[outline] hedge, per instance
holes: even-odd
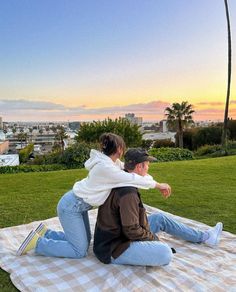
[[[164,147],[166,148],[152,148],[149,152],[150,155],[154,156],[157,160],[159,162],[169,161],[186,160],[190,160],[194,159],[194,157],[193,152],[187,149],[177,148],[170,148]]]

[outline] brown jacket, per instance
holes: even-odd
[[[116,258],[122,254],[129,246],[131,241],[150,241],[157,240],[157,237],[150,231],[145,209],[143,206],[138,189],[131,187],[124,187],[118,188],[112,190],[109,196],[103,205],[99,207],[94,237],[94,245],[93,249],[95,254],[100,261],[107,264],[111,262],[111,257]]]

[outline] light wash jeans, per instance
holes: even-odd
[[[111,263],[116,264],[141,265],[146,266],[160,266],[169,264],[172,258],[172,253],[171,249],[167,244],[160,241],[135,241],[130,244],[129,248],[122,253],[119,257],[115,259],[111,258]],[[194,229],[185,225],[162,213],[155,213],[147,217],[148,219],[151,232],[156,234],[160,231],[163,231],[181,239],[196,243],[201,243],[203,239],[203,232]]]
[[[35,249],[35,253],[41,255],[58,257],[75,258],[81,258],[86,256],[90,242],[91,238],[91,234],[89,221],[88,214],[88,210],[92,208],[91,206],[83,201],[83,199],[79,198],[74,195],[73,191],[69,191],[61,198],[58,204],[57,209],[58,216],[61,224],[63,228],[64,232],[59,231],[47,230],[44,236],[38,239],[37,244]]]

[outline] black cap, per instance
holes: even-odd
[[[158,160],[154,157],[150,156],[146,150],[139,148],[131,148],[125,153],[124,158],[126,163],[133,164],[137,164],[146,161],[153,162],[151,161],[156,161]]]

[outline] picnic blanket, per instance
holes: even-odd
[[[168,243],[177,250],[172,261],[168,266],[160,267],[127,266],[117,265],[104,265],[97,260],[92,251],[92,243],[90,247],[88,257],[81,259],[68,259],[37,256],[31,253],[20,257],[15,256],[16,250],[27,234],[39,224],[39,222],[34,222],[29,224],[0,229],[0,264],[1,268],[8,272],[14,285],[21,291],[35,291],[39,292],[48,291],[174,291],[236,291],[236,236],[227,232],[223,232],[221,242],[217,248],[212,248],[202,244],[195,244],[183,241],[164,233],[160,233],[160,238]],[[172,215],[173,217],[190,226],[206,230],[209,226],[192,220]],[[55,217],[44,221],[50,228],[58,230],[61,229],[58,218]],[[93,231],[96,219],[97,210],[91,210],[89,214],[92,229]],[[155,208],[146,206],[147,212],[160,212]]]

